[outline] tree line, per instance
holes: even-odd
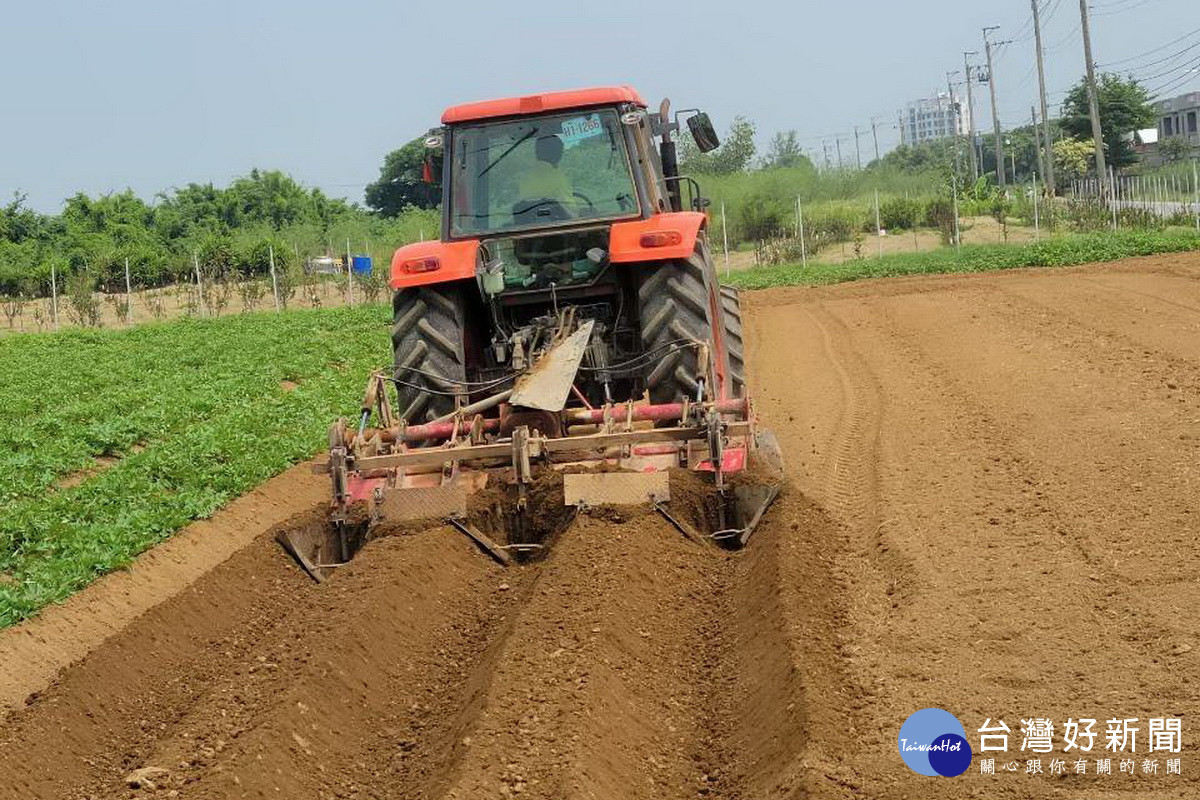
[[[133,286],[154,287],[192,278],[197,267],[209,278],[220,279],[266,275],[273,254],[278,269],[295,269],[302,256],[343,252],[347,238],[356,254],[376,244],[383,250],[418,237],[417,225],[425,225],[431,234],[435,223],[426,215],[418,220],[388,219],[344,200],[329,197],[319,189],[304,187],[282,171],[256,169],[223,187],[196,183],[157,194],[150,203],[128,190],[95,197],[80,192],[66,200],[60,214],[42,214],[30,208],[20,192],[0,208],[0,295],[48,295],[52,271],[61,281],[76,274],[86,274],[95,287],[107,291],[124,291],[127,260]]]

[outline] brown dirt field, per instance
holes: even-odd
[[[269,536],[290,505],[300,525],[322,515],[321,486],[298,469],[141,559],[115,592],[131,592],[171,574],[138,604],[106,611],[104,582],[0,636],[0,687],[10,699],[30,695],[0,726],[0,798],[86,798],[664,798],[1180,798],[1200,795],[1192,720],[1200,711],[1200,589],[1196,582],[1200,503],[1200,256],[1192,253],[1065,270],[903,279],[744,294],[752,389],[764,421],[782,441],[792,483],[744,552],[730,554],[689,542],[655,516],[614,510],[578,519],[541,562],[502,570],[449,528],[380,538],[326,584],[314,585],[282,555]],[[944,707],[963,721],[973,747],[984,718],[1003,718],[1013,730],[1010,755],[1019,760],[1020,718],[1141,718],[1136,775],[1076,776],[979,775],[978,761],[959,779],[924,778],[904,767],[895,747],[899,726],[915,709]],[[1141,775],[1148,717],[1183,716],[1182,775]],[[182,550],[174,573],[151,560],[180,542],[219,543],[189,570]],[[168,770],[157,790],[128,788],[123,777],[147,765]]]

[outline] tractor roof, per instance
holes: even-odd
[[[444,111],[441,120],[444,124],[458,123],[497,117],[514,116],[601,105],[613,105],[621,103],[632,103],[646,108],[646,102],[634,88],[624,86],[601,87],[543,93],[521,97],[504,98],[452,106]]]

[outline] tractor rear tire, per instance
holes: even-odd
[[[393,298],[394,319],[392,331],[395,372],[397,382],[398,412],[409,424],[420,424],[455,411],[455,393],[462,392],[466,379],[464,352],[465,305],[461,288],[438,285],[397,290]]]
[[[733,398],[741,398],[745,396],[744,342],[739,290],[734,286],[720,285],[720,292],[725,331],[725,347],[728,359],[728,376],[730,387],[729,395]]]
[[[711,344],[713,330],[709,317],[705,275],[707,266],[699,254],[685,260],[667,262],[650,269],[639,287],[642,351],[653,354],[644,382],[653,403],[672,403],[696,398],[700,369],[698,347],[671,347],[680,340],[692,340]]]

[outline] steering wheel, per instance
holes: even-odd
[[[596,210],[594,205],[592,201],[586,196],[579,192],[572,192],[572,195],[587,204],[589,212],[594,214]]]
[[[547,198],[518,203],[514,204],[513,211],[514,220],[520,223],[538,222],[543,217],[553,221],[561,221],[570,220],[572,216],[561,202]]]

